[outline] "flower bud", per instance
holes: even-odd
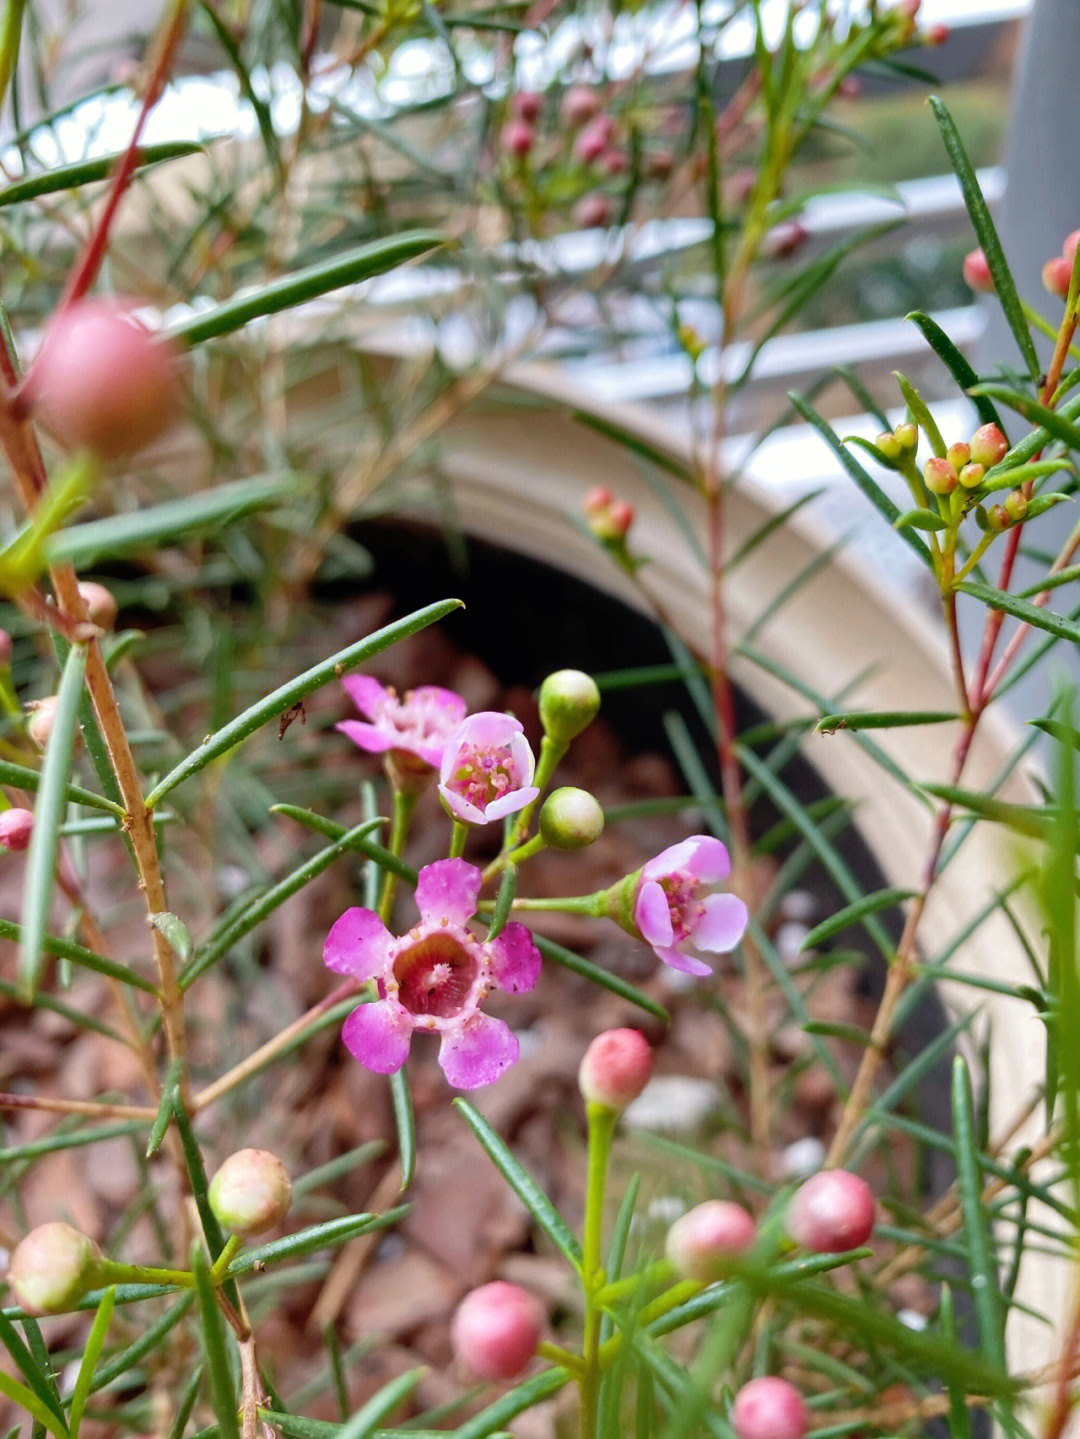
[[[100,1251],[90,1239],[67,1223],[56,1221],[40,1226],[29,1233],[16,1247],[12,1255],[8,1275],[9,1284],[20,1306],[30,1314],[53,1314],[72,1309],[95,1283],[101,1258]]]
[[[917,450],[919,434],[917,426],[910,422],[905,422],[895,427],[894,436],[905,452],[913,453]]]
[[[957,442],[948,447],[946,457],[957,475],[964,466],[970,462],[971,457],[969,445],[963,442]]]
[[[809,1414],[800,1393],[785,1380],[772,1376],[762,1376],[744,1385],[735,1397],[731,1413],[731,1424],[738,1439],[803,1439],[809,1425]]]
[[[542,1333],[544,1317],[539,1301],[519,1286],[503,1281],[495,1281],[474,1290],[466,1296],[456,1310],[451,1325],[450,1337],[454,1354],[458,1361],[481,1378],[494,1381],[514,1379],[526,1368],[535,1353]]]
[[[83,581],[78,584],[78,591],[86,607],[90,620],[102,630],[110,631],[114,628],[118,610],[117,603],[113,595],[105,586],[93,581]]]
[[[539,693],[539,712],[545,734],[557,741],[566,742],[580,734],[595,718],[600,706],[600,692],[594,680],[582,671],[568,669],[552,673],[544,680]]]
[[[651,1075],[653,1066],[653,1051],[644,1036],[638,1030],[623,1028],[603,1032],[590,1043],[579,1068],[579,1087],[587,1102],[599,1104],[610,1110],[621,1111],[642,1092]]]
[[[541,115],[543,108],[543,96],[537,92],[523,91],[514,95],[512,102],[512,108],[516,115],[529,126],[535,125]]]
[[[970,463],[962,466],[958,477],[961,485],[968,489],[973,489],[981,485],[985,477],[986,470],[984,465],[977,463]]]
[[[629,159],[625,152],[613,148],[604,152],[599,161],[600,168],[608,175],[615,176],[623,173],[629,168]]]
[[[1080,229],[1072,231],[1067,237],[1063,245],[1062,252],[1063,256],[1071,263],[1074,261],[1077,249],[1080,244]]]
[[[1008,495],[1003,503],[1004,510],[1011,523],[1018,523],[1026,518],[1028,511],[1028,500],[1021,491],[1017,490]]]
[[[540,810],[538,827],[545,844],[553,849],[574,850],[585,848],[598,838],[604,828],[604,813],[602,807],[592,794],[580,788],[562,787],[552,792]]]
[[[0,848],[12,852],[24,851],[28,847],[33,830],[34,818],[33,812],[22,808],[10,808],[0,814]]]
[[[972,462],[980,464],[988,468],[1000,462],[1008,451],[1008,440],[996,424],[989,423],[980,427],[972,437],[970,445],[970,457]]]
[[[256,1235],[278,1224],[288,1212],[292,1196],[291,1179],[282,1161],[271,1152],[245,1149],[230,1155],[219,1168],[209,1186],[209,1202],[214,1213],[224,1228],[241,1235]]]
[[[752,1245],[756,1236],[756,1228],[753,1218],[742,1206],[728,1201],[708,1201],[692,1209],[675,1221],[668,1233],[665,1245],[667,1258],[682,1277],[710,1283],[721,1277],[725,1269],[725,1260],[744,1251]]]
[[[52,733],[58,701],[58,695],[51,695],[29,705],[30,714],[27,724],[27,732],[32,741],[44,749]]]
[[[587,86],[573,86],[566,91],[562,101],[561,113],[564,123],[571,128],[578,128],[593,119],[598,112],[600,104],[599,98],[593,89]]]
[[[10,633],[0,627],[0,666],[6,666],[10,664],[13,651],[13,643]]]
[[[979,248],[968,253],[964,259],[962,269],[964,281],[973,292],[980,293],[992,293],[995,287],[991,272],[983,250]]]
[[[763,252],[768,258],[775,259],[787,258],[795,254],[805,243],[809,237],[807,229],[798,220],[790,220],[775,226],[766,234],[763,244]]]
[[[70,449],[90,449],[107,461],[129,456],[162,435],[172,423],[178,409],[179,389],[177,354],[173,345],[137,320],[128,306],[113,297],[77,300],[59,311],[50,322],[39,352],[26,378],[25,393],[30,406],[60,443]]]
[[[1042,274],[1042,281],[1048,292],[1063,299],[1067,297],[1070,287],[1073,265],[1071,261],[1062,256],[1055,256],[1048,260],[1043,267]]]
[[[843,1253],[865,1244],[873,1230],[876,1207],[871,1189],[860,1177],[844,1170],[834,1169],[821,1171],[805,1182],[793,1195],[788,1208],[786,1220],[787,1232],[797,1244],[816,1253]]]
[[[958,481],[956,471],[947,459],[940,457],[932,457],[925,464],[923,474],[927,489],[934,495],[948,495],[955,489]]]
[[[875,440],[875,444],[885,462],[892,464],[899,460],[904,452],[903,447],[893,432],[885,431],[878,435]]]
[[[614,216],[614,210],[611,202],[606,196],[594,192],[583,197],[574,208],[574,220],[581,229],[604,228],[611,224]]]
[[[575,157],[581,164],[594,164],[609,148],[613,134],[614,126],[609,116],[600,114],[578,135],[573,152]]]
[[[504,127],[501,137],[501,144],[506,153],[518,159],[523,159],[529,154],[533,147],[535,140],[535,133],[532,127],[522,120],[513,120]]]
[[[923,33],[923,39],[925,44],[930,47],[939,47],[945,44],[949,39],[951,32],[950,26],[943,22],[937,22],[926,29]]]

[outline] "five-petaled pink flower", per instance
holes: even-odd
[[[401,938],[392,936],[372,910],[352,907],[335,922],[325,942],[324,961],[330,969],[359,980],[377,980],[379,999],[356,1008],[343,1025],[344,1043],[363,1065],[378,1073],[396,1073],[408,1055],[414,1029],[436,1032],[442,1038],[438,1058],[450,1085],[467,1090],[492,1082],[518,1058],[519,1042],[505,1023],[480,1012],[479,1006],[492,987],[518,993],[532,989],[540,973],[540,955],[526,926],[515,922],[507,924],[495,940],[481,942],[466,926],[475,911],[482,883],[481,871],[461,859],[446,859],[421,869],[415,893],[421,922]]]
[[[372,753],[393,752],[402,767],[414,770],[440,767],[447,739],[459,727],[466,712],[466,702],[454,692],[435,686],[422,686],[399,697],[393,689],[387,689],[372,676],[347,676],[341,683],[367,722],[345,720],[334,726],[362,749]]]
[[[714,954],[731,951],[740,942],[749,919],[744,901],[731,894],[711,894],[699,899],[695,892],[699,885],[722,881],[731,870],[726,846],[712,836],[695,835],[663,851],[640,870],[632,915],[642,937],[666,964],[691,975],[711,974],[711,968],[686,950],[688,945]]]
[[[520,722],[505,713],[480,712],[467,718],[447,741],[441,764],[439,790],[447,807],[455,819],[473,825],[485,824],[521,810],[538,796],[539,790],[532,785],[535,761]]]

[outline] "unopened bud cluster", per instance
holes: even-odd
[[[586,520],[594,535],[603,542],[613,542],[624,541],[634,521],[635,511],[628,502],[617,499],[608,487],[598,486],[588,492],[583,503]]]

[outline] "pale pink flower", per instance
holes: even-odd
[[[376,1073],[395,1073],[407,1058],[414,1029],[439,1034],[441,1041],[438,1059],[451,1086],[468,1090],[491,1082],[518,1059],[519,1042],[505,1023],[480,1012],[480,1004],[493,987],[519,993],[533,988],[539,975],[541,959],[527,927],[509,922],[495,940],[481,942],[466,926],[475,911],[483,879],[479,870],[461,859],[446,859],[422,868],[415,893],[421,922],[402,937],[393,937],[373,910],[351,907],[335,922],[325,942],[324,961],[330,969],[360,981],[377,981],[379,999],[359,1006],[344,1023],[343,1039],[353,1056]]]
[[[730,873],[730,863],[726,847],[712,836],[695,835],[665,850],[641,868],[632,916],[642,938],[653,947],[659,958],[674,968],[693,975],[711,974],[710,967],[686,951],[688,945],[712,953],[729,952],[740,942],[748,921],[748,911],[743,901],[733,894],[711,894],[699,899],[696,892],[699,885],[720,882]]]
[[[447,807],[455,819],[468,824],[486,824],[517,812],[537,798],[539,791],[532,785],[535,761],[520,722],[505,713],[480,712],[467,718],[447,740],[441,763],[439,790]]]
[[[407,692],[403,699],[371,676],[361,675],[344,678],[343,687],[367,722],[345,720],[334,726],[360,748],[371,753],[393,752],[403,767],[415,769],[421,766],[439,769],[447,739],[461,723],[466,711],[465,701],[454,692],[435,686],[423,686]]]

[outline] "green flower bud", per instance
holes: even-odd
[[[893,432],[894,436],[904,451],[914,453],[918,446],[918,429],[916,425],[908,421],[897,426]]]
[[[554,849],[569,850],[581,849],[593,843],[600,835],[604,826],[603,809],[593,795],[583,789],[572,787],[562,787],[552,792],[541,808],[538,823],[539,831],[546,845]]]
[[[17,1246],[12,1255],[8,1275],[9,1284],[21,1307],[32,1314],[55,1314],[73,1309],[96,1281],[101,1258],[100,1250],[89,1238],[67,1223],[56,1221],[40,1226],[29,1233]]]
[[[231,1155],[217,1171],[209,1187],[209,1202],[214,1214],[225,1228],[240,1235],[256,1235],[272,1227],[282,1220],[290,1207],[292,1195],[291,1179],[282,1161],[272,1153],[246,1148]]]
[[[985,478],[986,470],[984,464],[973,462],[964,465],[959,472],[959,480],[961,485],[969,489],[977,488]]]
[[[875,444],[883,460],[891,464],[899,460],[904,452],[904,448],[893,432],[886,431],[878,435],[875,440]]]
[[[542,684],[539,697],[539,711],[545,733],[556,741],[568,742],[582,732],[594,720],[600,705],[600,694],[594,680],[583,672],[575,670],[562,670],[549,675]]]
[[[1008,495],[1003,503],[1004,510],[1012,523],[1018,523],[1026,518],[1028,510],[1028,501],[1021,491],[1017,490]]]
[[[958,475],[962,468],[970,462],[971,458],[970,446],[962,441],[948,446],[946,457]]]

